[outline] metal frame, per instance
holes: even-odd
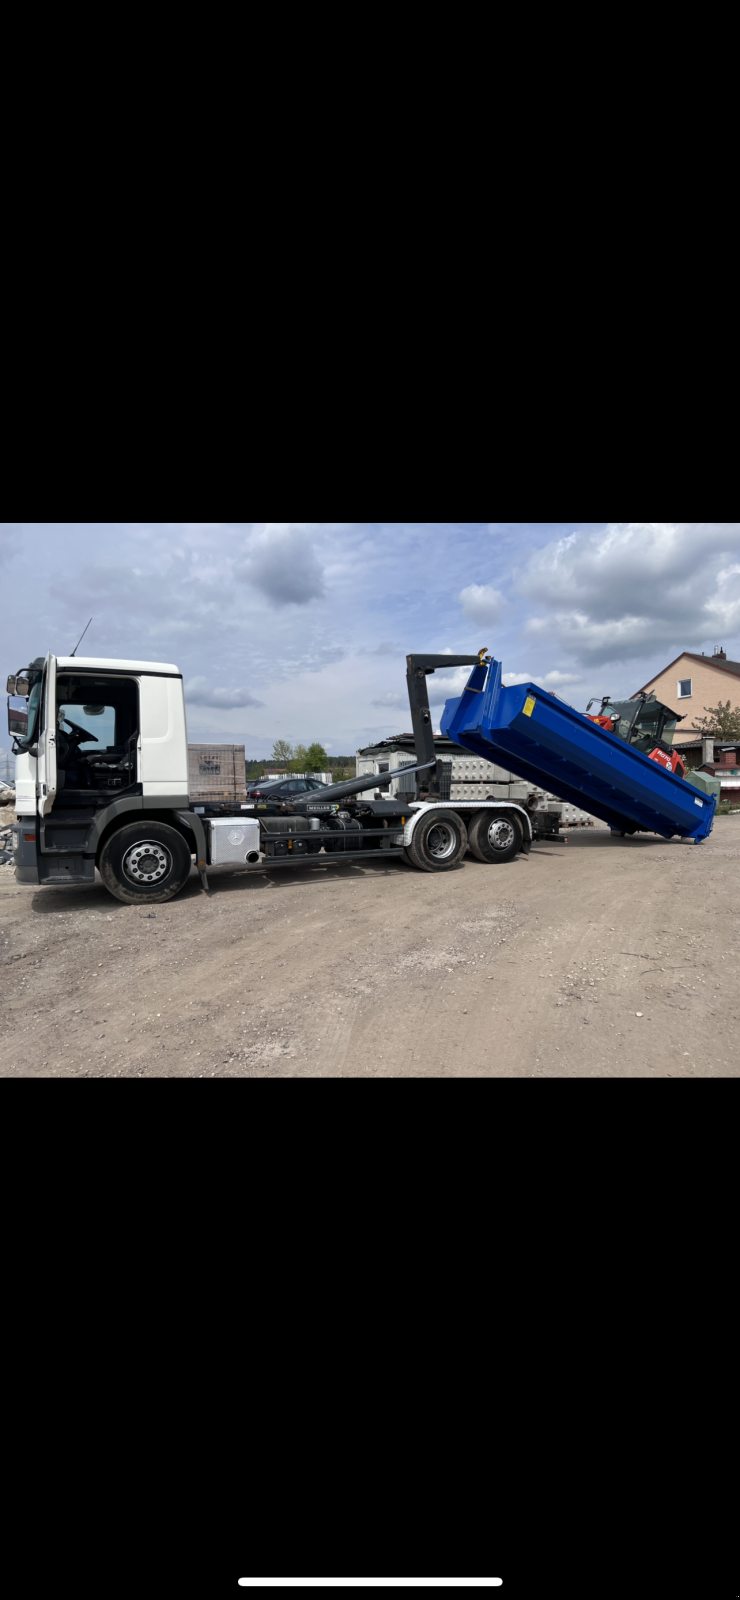
[[[436,752],[426,678],[438,669],[445,670],[453,667],[466,666],[476,667],[480,665],[487,652],[483,650],[476,656],[458,656],[411,654],[407,656],[407,685],[418,765],[424,764],[430,769],[425,791],[432,796],[439,796],[440,788]],[[417,775],[417,801],[423,791],[421,781]]]
[[[370,863],[384,861],[391,857],[398,858],[404,856],[404,847],[391,847],[378,851],[352,851],[313,855],[286,856],[278,858],[266,857],[257,865],[247,866],[243,869],[247,873],[258,873],[279,868],[303,866],[329,866],[341,864],[348,861]],[[232,870],[242,870],[238,867]]]

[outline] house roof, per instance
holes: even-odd
[[[415,756],[415,744],[414,733],[401,733],[401,734],[376,741],[371,745],[357,751],[359,757],[370,757],[380,752],[386,752],[396,748]],[[451,754],[468,755],[471,753],[456,745],[445,736],[437,735],[434,738],[435,751],[442,755]]]
[[[740,662],[732,662],[727,660],[721,661],[714,657],[709,657],[686,651],[682,651],[676,658],[652,678],[649,683],[654,683],[656,678],[668,671],[682,659],[687,659],[721,672],[727,672],[735,676],[740,676]],[[635,692],[637,694],[645,691],[650,685],[645,685],[642,689]]]
[[[683,741],[678,748],[680,753],[685,750],[702,748],[704,742],[709,738],[714,745],[715,750],[734,750],[740,748],[740,739],[732,740],[728,742],[710,735],[690,741]]]

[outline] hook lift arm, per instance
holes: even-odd
[[[470,656],[411,654],[407,656],[407,684],[418,767],[426,769],[425,776],[417,775],[417,799],[421,793],[423,784],[430,800],[440,799],[440,785],[426,677],[439,669],[443,670],[463,666],[473,667],[485,664],[489,652],[484,648],[475,656]]]

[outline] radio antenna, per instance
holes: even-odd
[[[94,619],[91,617],[88,622],[81,636],[71,653],[71,657],[74,657],[77,649],[89,627],[91,622]]]

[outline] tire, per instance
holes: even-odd
[[[514,815],[506,812],[481,811],[474,816],[469,835],[469,845],[472,853],[479,861],[489,864],[511,862],[522,848],[523,834],[518,818]]]
[[[461,865],[467,849],[468,840],[466,827],[461,817],[453,812],[440,809],[424,815],[414,830],[412,841],[405,851],[406,857],[415,867],[430,872],[448,871]]]
[[[109,836],[101,851],[98,867],[105,886],[114,897],[127,904],[146,904],[167,902],[180,891],[189,877],[192,864],[190,849],[180,833],[171,826],[158,822],[143,820],[119,829]]]

